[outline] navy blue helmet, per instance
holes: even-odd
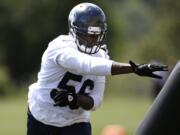
[[[79,50],[85,53],[89,54],[93,54],[99,51],[99,50],[104,43],[105,38],[107,30],[106,16],[105,15],[102,9],[98,6],[94,4],[90,3],[81,3],[74,7],[70,12],[68,21],[70,34],[72,34],[75,39],[77,45]]]

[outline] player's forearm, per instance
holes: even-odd
[[[132,73],[132,69],[130,65],[130,64],[125,63],[121,63],[106,59],[97,57],[93,57],[73,50],[74,49],[67,49],[61,54],[59,54],[56,61],[63,67],[64,67],[70,71],[76,72],[77,73],[88,74],[100,76],[113,75],[121,74]],[[65,52],[67,53],[64,53]]]
[[[88,110],[92,109],[94,105],[94,101],[92,97],[85,95],[77,95],[77,102],[79,106],[86,110]]]
[[[112,64],[111,70],[111,74],[114,75],[122,74],[133,73],[132,66],[131,68],[130,64],[126,63],[122,63],[114,62]]]

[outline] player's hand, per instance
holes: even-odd
[[[67,90],[56,89],[52,89],[51,93],[50,94],[51,98],[53,99],[55,103],[54,106],[62,106],[60,107],[70,105],[72,104],[75,104],[76,100],[76,94],[72,92],[68,92]]]
[[[153,72],[158,71],[168,71],[168,68],[167,70],[168,66],[166,65],[150,64],[135,64],[134,62],[130,61],[129,62],[129,63],[131,66],[133,70],[133,72],[137,74],[137,75],[150,77],[160,79],[162,79],[162,76],[158,75]]]

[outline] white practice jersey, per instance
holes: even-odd
[[[101,50],[95,54],[90,55],[83,53],[78,50],[76,45],[72,36],[68,35],[61,35],[51,42],[49,43],[48,47],[44,53],[42,57],[41,68],[38,74],[38,78],[37,82],[29,86],[28,100],[29,108],[33,116],[42,123],[54,126],[61,127],[71,125],[75,123],[82,122],[89,122],[89,112],[79,107],[78,109],[73,109],[73,110],[68,107],[64,107],[54,106],[54,102],[51,98],[50,95],[51,90],[55,88],[64,89],[68,90],[69,88],[73,89],[76,93],[89,94],[94,100],[94,107],[91,109],[94,110],[99,107],[102,101],[105,87],[105,76],[111,74],[112,61],[108,59],[108,56],[105,51]]]

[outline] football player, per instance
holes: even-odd
[[[105,47],[104,42],[106,36],[107,28],[106,16],[100,7],[91,3],[80,3],[71,10],[69,16],[69,35],[61,35],[50,42],[42,57],[41,66],[38,76],[38,81],[29,86],[28,101],[28,108],[29,106],[28,114],[27,135],[91,135],[90,112],[96,110],[102,103],[105,86],[105,76],[110,75],[114,75],[130,73],[135,73],[142,76],[148,76],[157,78],[161,77],[153,73],[155,71],[162,71],[166,70],[166,66],[163,66],[147,64],[140,65],[130,61],[130,63],[121,63],[110,60]]]

